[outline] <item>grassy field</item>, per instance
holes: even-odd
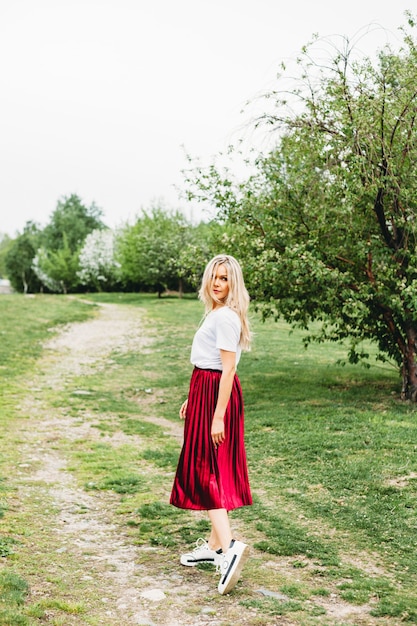
[[[262,625],[274,617],[288,615],[294,624],[320,624],[320,604],[312,600],[337,596],[354,606],[371,605],[371,614],[385,624],[417,623],[417,528],[416,505],[417,479],[417,432],[416,407],[398,400],[400,379],[394,369],[376,364],[369,369],[337,363],[347,352],[337,345],[302,346],[302,336],[283,323],[261,323],[253,313],[254,346],[251,352],[243,355],[239,369],[246,405],[246,441],[254,505],[232,513],[233,523],[252,544],[258,556],[249,562],[244,574],[253,586],[274,590],[279,596],[239,597],[240,606],[256,611]],[[110,444],[80,440],[76,445],[63,443],[74,474],[87,490],[111,491],[120,495],[118,512],[133,543],[164,547],[175,555],[208,530],[206,521],[168,506],[166,497],[177,461],[179,442],[145,419],[147,412],[178,423],[178,408],[186,395],[190,369],[188,361],[190,342],[203,311],[195,299],[158,298],[138,295],[96,294],[90,300],[141,307],[146,313],[146,331],[152,339],[152,347],[139,354],[130,351],[112,355],[112,369],[74,380],[66,394],[50,392],[50,403],[81,417],[87,412],[96,416],[94,426],[100,433],[121,432],[132,440],[115,452]],[[94,307],[67,297],[24,298],[19,296],[1,296],[2,341],[0,345],[2,375],[1,434],[4,450],[0,474],[4,477],[15,451],[7,448],[8,428],[24,391],[24,374],[35,367],[41,343],[58,324],[94,315]],[[0,573],[0,624],[38,624],[25,601],[27,590],[23,563],[19,565],[19,547],[5,531],[0,539],[0,554],[5,558]],[[3,523],[7,529],[8,490],[13,488],[13,480],[2,481]],[[288,566],[285,571],[270,570],[268,560],[280,556]],[[132,437],[139,436],[147,442],[139,451]]]
[[[0,373],[1,383],[0,406],[0,523],[0,556],[3,562],[0,571],[0,624],[14,626],[27,625],[27,618],[24,614],[24,605],[29,589],[25,579],[8,566],[8,560],[12,560],[20,544],[8,530],[8,497],[13,490],[13,481],[11,468],[14,468],[19,455],[17,448],[10,444],[9,425],[18,416],[20,399],[24,396],[26,375],[36,367],[36,359],[41,355],[43,343],[64,324],[88,319],[94,312],[95,307],[75,299],[50,296],[28,297],[1,295],[0,300]]]

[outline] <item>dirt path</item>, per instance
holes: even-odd
[[[112,350],[131,352],[143,350],[150,342],[144,335],[140,310],[129,306],[101,305],[99,315],[91,321],[70,325],[47,344],[43,357],[39,360],[36,374],[27,383],[27,396],[21,406],[22,414],[27,418],[20,420],[18,437],[22,461],[17,469],[17,490],[14,506],[31,518],[26,522],[32,533],[18,554],[32,566],[25,575],[31,587],[31,602],[40,602],[45,609],[46,616],[41,623],[71,625],[142,626],[189,626],[246,624],[291,626],[297,622],[282,616],[261,616],[254,610],[244,610],[236,597],[216,597],[215,607],[213,600],[213,581],[210,577],[197,576],[195,571],[168,563],[159,563],[156,571],[149,568],[149,553],[154,551],[156,560],[161,558],[159,549],[134,545],[123,524],[114,512],[120,497],[111,492],[95,491],[87,492],[78,485],[72,473],[62,440],[68,442],[80,440],[103,441],[103,435],[87,420],[81,421],[63,408],[54,408],[48,400],[48,390],[66,389],[74,377],[110,367]],[[353,607],[337,600],[337,596],[316,601],[318,605],[324,606],[332,624],[377,624],[369,615],[369,607]],[[165,419],[148,417],[174,437],[182,438],[182,427]],[[65,621],[59,621],[53,599],[57,594],[67,602]],[[269,567],[294,576],[293,570],[283,558],[269,561]],[[104,435],[105,441],[118,446],[124,434]]]
[[[87,615],[70,615],[65,624],[79,624],[92,623],[114,625],[155,624],[150,614],[157,604],[167,599],[166,588],[178,592],[178,580],[154,579],[145,566],[140,566],[139,549],[128,541],[114,516],[116,498],[106,492],[88,492],[77,486],[75,479],[68,469],[64,451],[54,443],[63,437],[70,441],[82,438],[103,439],[96,429],[61,410],[53,411],[44,398],[44,391],[52,388],[56,391],[65,387],[72,377],[82,375],[107,366],[111,352],[116,349],[120,352],[142,349],[148,340],[142,335],[139,310],[113,305],[101,305],[99,316],[92,321],[71,325],[48,343],[43,358],[38,362],[37,375],[28,381],[28,395],[21,408],[28,418],[19,424],[19,435],[23,462],[19,465],[20,484],[17,498],[20,504],[32,509],[35,502],[43,502],[46,508],[38,507],[38,518],[33,524],[34,543],[29,542],[29,550],[37,550],[36,536],[42,527],[42,550],[38,554],[40,566],[53,576],[59,570],[59,559],[62,554],[75,565],[75,570],[67,573],[79,586],[78,602],[88,606]],[[31,582],[32,601],[46,601],[51,585],[37,579],[35,573]],[[185,621],[172,614],[167,606],[164,623],[183,625]],[[180,436],[181,429],[159,418],[157,423],[164,426],[175,436]],[[51,609],[49,614],[52,621],[55,612]],[[76,597],[71,599],[72,604],[77,601]]]

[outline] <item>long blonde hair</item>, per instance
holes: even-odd
[[[216,305],[223,304],[227,306],[238,314],[241,322],[241,330],[240,345],[243,350],[249,350],[250,346],[251,336],[248,318],[248,310],[250,298],[245,286],[241,267],[237,260],[231,255],[219,254],[212,259],[207,265],[204,272],[201,286],[199,292],[199,297],[205,306],[206,314],[213,310]],[[224,301],[217,300],[213,295],[213,284],[217,269],[219,265],[224,265],[227,270],[227,277],[229,289],[228,295]]]

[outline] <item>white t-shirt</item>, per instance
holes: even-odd
[[[220,354],[220,349],[236,353],[236,366],[239,361],[241,352],[240,344],[241,322],[238,314],[225,305],[210,312],[205,318],[202,324],[195,334],[191,350],[191,363],[196,366],[202,369],[209,369],[222,370],[222,364]]]

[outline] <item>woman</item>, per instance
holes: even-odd
[[[206,313],[204,320],[195,335],[191,351],[191,362],[194,366],[188,397],[180,409],[180,418],[185,419],[184,442],[179,461],[170,501],[175,506],[186,509],[207,510],[211,525],[211,531],[208,541],[198,540],[195,550],[181,556],[181,564],[188,566],[194,566],[202,562],[214,563],[220,572],[218,591],[222,594],[228,593],[236,584],[248,555],[248,545],[233,539],[227,511],[252,503],[252,499],[248,479],[244,438],[244,413],[241,387],[236,371],[242,349],[249,350],[250,334],[247,316],[249,296],[244,284],[241,268],[235,258],[229,255],[218,255],[209,262],[204,273],[199,296],[205,305]]]

